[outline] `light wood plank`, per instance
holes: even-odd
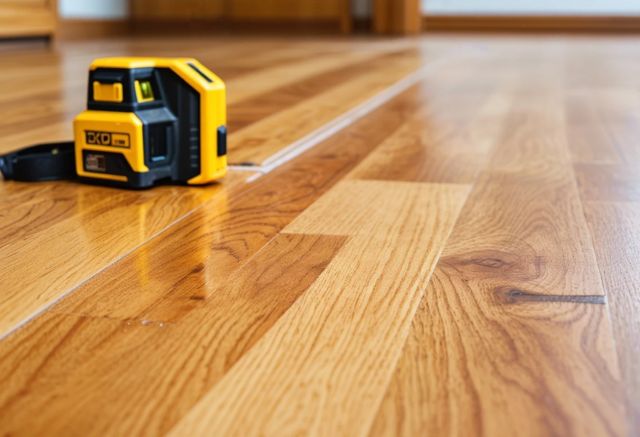
[[[225,435],[300,433],[335,435],[359,435],[366,431],[373,417],[370,405],[375,405],[383,395],[418,302],[426,285],[441,246],[445,241],[467,192],[467,186],[358,181],[340,183],[286,228],[285,232],[335,234],[352,236],[349,241],[319,278],[260,342],[239,361],[214,389],[210,391],[172,431],[172,435],[205,435],[213,429]]]
[[[621,382],[601,279],[571,166],[556,82],[546,81],[539,86],[513,89],[516,105],[509,111],[507,124],[513,127],[500,138],[468,199],[444,251],[434,277],[413,322],[411,334],[370,434],[375,435],[516,435],[624,435],[626,431]],[[557,67],[541,64],[535,73],[544,77]]]
[[[187,281],[195,265],[206,259],[208,287],[223,280],[230,271],[255,253],[305,209],[343,177],[365,156],[401,124],[406,116],[414,111],[419,100],[409,91],[306,154],[302,158],[260,178],[254,185],[238,186],[226,195],[213,199],[162,237],[153,240],[113,269],[111,274],[99,277],[84,289],[75,293],[59,305],[56,310],[96,316],[158,320],[167,322],[181,318],[195,302],[185,299],[185,295],[172,293],[175,285]],[[143,271],[148,280],[140,281],[140,269],[151,262],[156,268],[145,267]],[[136,288],[129,287],[130,282],[138,284]],[[187,297],[191,290],[187,287]],[[334,158],[326,159],[327,154]]]
[[[636,202],[640,201],[640,175],[637,169],[637,164],[576,164],[574,168],[582,199],[589,201],[628,202]]]
[[[473,83],[472,79],[464,77],[449,84],[441,85],[439,93],[431,93],[425,84],[415,88],[424,98],[424,105],[399,129],[371,154],[354,170],[352,177],[363,179],[373,179],[455,183],[472,183],[481,169],[485,166],[491,150],[505,128],[511,95],[507,90],[503,89],[490,93],[472,93],[468,95],[452,97],[453,89],[460,86],[462,82]],[[450,118],[459,118],[462,111],[464,122],[446,121]],[[430,81],[441,82],[437,74]],[[451,105],[452,99],[457,105]]]
[[[46,197],[46,191],[31,191],[31,186],[13,182],[2,184],[3,222],[0,227],[1,247],[0,257],[7,260],[0,268],[0,272],[6,276],[6,285],[0,308],[0,337],[60,299],[81,283],[202,205],[218,193],[226,192],[250,174],[232,174],[225,179],[224,185],[190,190],[166,188],[147,192],[127,192],[63,183],[49,185],[54,198]],[[45,109],[31,113],[29,103],[17,118],[11,118],[0,129],[6,136],[8,145],[16,141],[25,144],[46,137],[47,141],[64,140],[71,124],[63,120],[71,115],[65,112],[69,102],[55,101],[52,106],[44,105]],[[271,68],[264,79],[277,72],[288,81],[311,73],[318,62],[325,62],[324,68],[333,65],[351,66],[360,59],[376,58],[375,51],[352,54],[347,47],[338,47],[338,54],[321,55],[315,62],[293,62],[293,68],[285,62],[286,68]],[[252,74],[249,78],[259,83],[261,87],[247,87],[248,90],[263,90],[284,82],[281,77],[273,84]],[[30,73],[29,83],[51,69],[45,67]],[[26,129],[22,124],[33,125],[34,119],[39,119],[41,127]],[[61,85],[55,82],[46,89],[54,90]],[[236,136],[231,134],[230,144],[237,144]],[[25,195],[38,197],[33,201],[26,200]],[[73,74],[86,74],[83,68]],[[296,111],[290,111],[288,116],[295,116]],[[246,90],[244,96],[251,96],[250,92]],[[295,132],[290,140],[297,139]],[[383,51],[389,49],[383,44]],[[285,101],[281,107],[288,106]]]
[[[143,428],[159,434],[168,430],[222,377],[302,291],[299,287],[313,280],[331,257],[327,250],[338,250],[343,237],[276,236],[286,225],[343,177],[369,152],[389,135],[419,103],[413,92],[407,92],[302,157],[244,187],[238,187],[226,199],[221,196],[213,199],[196,212],[85,283],[48,313],[118,321],[124,326],[143,326],[157,330],[157,337],[144,343],[144,347],[134,340],[135,360],[123,359],[120,353],[128,353],[130,338],[126,335],[112,334],[110,325],[93,324],[91,329],[96,340],[78,348],[77,354],[85,364],[79,366],[75,360],[68,361],[65,353],[33,360],[47,362],[38,368],[43,376],[55,371],[65,382],[49,386],[35,374],[22,375],[0,372],[0,379],[16,379],[16,385],[0,386],[1,395],[14,399],[5,412],[11,427],[33,433],[41,429],[82,432],[119,435],[134,433]],[[42,327],[40,317],[7,339],[16,339],[2,356],[8,370],[18,372],[25,367],[11,359],[23,357],[17,348]],[[74,331],[61,328],[37,340],[57,344],[74,335]],[[264,292],[248,299],[246,294],[253,280],[256,287],[265,287]],[[49,347],[35,348],[29,343],[30,353],[48,353]],[[266,286],[262,278],[270,278],[284,271],[283,275]],[[237,338],[228,330],[229,325],[239,328]],[[256,311],[265,316],[241,320]],[[92,373],[102,375],[98,381],[86,377]],[[328,255],[321,262],[315,253]],[[171,390],[158,390],[166,385],[176,388]],[[112,384],[113,377],[123,382]]]
[[[275,322],[324,269],[344,241],[343,237],[298,235],[280,235],[240,269],[218,284],[208,282],[208,270],[217,266],[206,266],[193,272],[183,286],[191,286],[191,295],[201,304],[179,325],[148,320],[122,320],[106,317],[92,317],[50,313],[0,345],[0,374],[14,383],[3,388],[0,398],[0,428],[6,434],[80,434],[84,435],[161,434],[184,414]],[[32,356],[27,366],[9,364],[13,357]],[[75,358],[70,361],[63,357],[72,352]],[[25,396],[24,387],[30,387],[31,396]],[[215,292],[205,293],[207,287],[216,287]]]
[[[88,277],[92,276],[125,254],[219,193],[222,197],[213,205],[221,211],[226,210],[225,200],[228,192],[236,183],[240,183],[249,174],[239,174],[228,177],[224,185],[202,189],[166,188],[143,192],[128,192],[109,189],[61,184],[60,201],[53,207],[60,215],[52,215],[52,205],[48,202],[25,203],[20,193],[23,185],[12,183],[2,185],[7,194],[5,218],[9,220],[2,229],[8,240],[2,242],[2,256],[7,259],[0,269],[6,275],[5,290],[0,311],[3,315],[0,333],[5,334],[33,315],[55,302]],[[382,122],[382,113],[364,124],[373,127],[378,123],[379,129],[369,129],[370,135],[362,139],[384,138],[389,132],[384,129],[398,123],[403,114],[403,104],[390,106],[392,113],[387,109],[386,119]],[[371,144],[352,142],[353,155],[342,155],[349,162],[363,153],[378,144],[374,139]],[[343,162],[337,159],[330,167],[339,169]],[[31,226],[39,220],[44,220],[40,226]],[[61,253],[59,257],[51,257],[49,253]],[[26,241],[18,239],[20,235],[30,238]],[[308,175],[317,175],[316,170]]]
[[[393,64],[383,65],[357,78],[333,87],[318,95],[261,120],[237,133],[234,138],[233,160],[237,162],[246,162],[261,163],[274,153],[315,130],[343,113],[377,94],[417,69],[422,65],[421,59],[412,54],[398,58]]]
[[[314,54],[315,50],[306,49],[307,55],[305,59],[283,65],[278,65],[250,74],[242,76],[228,84],[228,102],[231,104],[245,100],[285,85],[292,82],[297,81],[338,68],[343,67],[367,60],[377,56],[397,50],[411,48],[406,42],[398,41],[397,42],[381,44],[374,49],[368,48],[349,50],[318,57]]]
[[[559,301],[542,293],[529,296],[510,292],[510,282],[480,271],[478,267],[445,257],[438,266],[414,321],[404,352],[370,434],[376,436],[448,435],[456,436],[477,435],[506,436],[517,435],[540,436],[546,435],[623,436],[626,432],[620,382],[604,298]]]
[[[368,72],[377,68],[380,64],[391,63],[395,62],[402,54],[415,53],[411,50],[407,50],[378,56],[358,62],[353,63],[353,56],[341,66],[331,70],[324,70],[324,68],[318,73],[297,81],[291,81],[284,85],[248,99],[229,105],[228,109],[229,131],[234,133],[262,119],[323,93],[339,84],[351,81],[356,81]]]
[[[640,433],[640,343],[637,338],[640,331],[640,269],[637,264],[640,257],[640,203],[587,202],[585,206],[587,219],[592,231],[597,259],[606,292],[618,357],[624,382],[623,386],[626,394],[628,412],[630,420],[630,436]]]
[[[373,430],[374,435],[413,435],[417,433],[466,435],[477,432],[488,435],[512,435],[526,429],[533,435],[625,435],[624,408],[620,394],[620,380],[602,287],[574,187],[570,182],[558,185],[554,180],[532,179],[520,182],[513,175],[491,174],[483,177],[473,191],[444,252],[440,266],[414,322],[410,338]]]
[[[218,185],[205,190],[170,188],[139,192],[99,188],[89,190],[73,189],[70,205],[63,199],[60,208],[65,209],[57,220],[54,215],[45,225],[29,228],[33,221],[38,222],[53,211],[48,203],[37,204],[32,211],[28,208],[18,208],[19,213],[10,217],[4,232],[9,236],[0,249],[0,273],[4,278],[4,282],[0,312],[0,337],[7,335],[10,331],[39,313],[64,296],[87,279],[163,230],[203,203],[217,195],[223,195],[226,188]],[[13,238],[16,233],[23,238]],[[247,176],[239,175],[237,180]]]
[[[287,129],[303,134],[323,122],[322,112],[347,108],[369,91],[356,81],[398,66],[448,59],[414,88],[298,158],[255,180],[193,190],[177,187],[130,193],[69,183],[30,185],[0,183],[0,270],[6,269],[9,305],[0,304],[0,315],[14,315],[38,301],[49,309],[0,340],[0,422],[1,434],[160,435],[169,431],[228,430],[228,434],[435,435],[633,435],[638,428],[637,393],[636,223],[638,138],[638,47],[633,37],[600,38],[454,37],[445,35],[419,39],[237,37],[231,36],[141,38],[62,44],[54,51],[0,50],[0,148],[6,150],[37,141],[69,138],[69,120],[84,104],[86,66],[94,56],[122,54],[194,55],[235,84],[230,96],[243,133],[264,122],[253,138],[272,142],[270,118],[288,123]],[[351,84],[363,91],[329,104],[319,96]],[[448,241],[444,240],[468,186],[425,183],[472,183],[471,194]],[[317,121],[305,114],[319,110]],[[473,47],[461,57],[461,45]],[[16,317],[14,327],[28,319]]]

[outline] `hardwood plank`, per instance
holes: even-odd
[[[243,146],[232,130],[237,125],[236,118],[244,125],[290,106],[292,101],[288,99],[280,100],[287,89],[289,93],[297,91],[297,102],[305,98],[305,92],[300,93],[300,88],[295,87],[296,82],[327,77],[325,84],[335,81],[336,77],[331,74],[335,69],[349,70],[353,66],[388,54],[408,45],[404,42],[391,43],[383,42],[367,49],[351,48],[349,44],[336,45],[332,50],[321,45],[310,50],[306,48],[304,58],[286,58],[274,64],[269,57],[257,56],[264,66],[251,74],[237,75],[227,69],[229,61],[248,52],[246,58],[251,58],[255,52],[255,44],[249,44],[251,50],[238,46],[237,41],[232,45],[236,52],[224,47],[220,50],[223,54],[233,53],[234,57],[224,57],[210,50],[202,53],[201,60],[223,76],[226,80],[230,107],[229,122],[231,130],[229,145],[231,160],[238,162],[247,156],[234,157]],[[3,136],[2,149],[9,151],[31,143],[69,140],[72,136],[71,119],[85,107],[86,66],[95,57],[111,54],[109,48],[100,52],[92,51],[90,59],[73,59],[73,66],[66,68],[67,75],[65,89],[61,90],[58,82],[50,79],[60,76],[57,68],[40,66],[23,74],[14,68],[16,76],[6,82],[6,89],[3,95],[6,110],[0,110],[0,132]],[[279,102],[275,105],[266,105],[264,100],[245,102],[269,94]],[[271,58],[282,58],[281,52],[290,52],[293,48],[286,46],[272,51]],[[282,148],[299,137],[295,133],[277,148]],[[338,114],[329,115],[312,127],[316,128]],[[137,54],[142,50],[135,47],[124,49],[133,54]],[[254,107],[264,108],[265,112],[255,113]],[[257,129],[254,134],[269,135]],[[60,63],[60,58],[52,58],[51,62]],[[163,51],[175,50],[171,45]],[[289,116],[297,116],[294,110]]]
[[[346,111],[370,98],[417,69],[422,65],[422,60],[414,55],[409,55],[391,65],[383,65],[353,80],[348,81],[332,88],[318,95],[261,120],[242,130],[234,135],[232,149],[234,162],[248,162],[259,164],[279,150],[330,121]]]
[[[586,436],[625,435],[624,412],[620,394],[620,380],[604,299],[555,302],[541,293],[530,299],[509,293],[511,283],[498,275],[484,276],[473,267],[445,257],[439,264],[415,318],[409,338],[370,435],[490,435],[494,436],[525,435],[582,435]]]
[[[457,257],[460,264],[469,266],[480,275],[508,280],[510,287],[528,292],[575,295],[599,295],[603,294],[590,238],[575,184],[570,178],[528,177],[500,172],[488,172],[481,175],[447,247],[447,255]]]
[[[361,435],[368,427],[374,412],[370,405],[375,405],[383,395],[418,302],[427,283],[440,248],[446,239],[467,193],[467,186],[373,181],[345,181],[336,186],[286,228],[285,232],[334,234],[351,236],[349,241],[319,278],[277,323],[179,423],[172,431],[172,435],[204,435],[212,429],[226,435],[272,434],[280,432],[335,435]]]
[[[316,56],[313,49],[306,48],[307,55],[306,59],[296,62],[265,69],[261,71],[241,77],[228,84],[228,102],[232,104],[246,100],[273,90],[292,82],[298,81],[326,72],[370,59],[386,52],[407,48],[407,43],[397,42],[390,44],[384,44],[373,50],[369,48],[362,50],[348,50],[320,57]]]
[[[629,201],[634,202],[640,201],[640,176],[637,170],[637,164],[630,165],[618,164],[575,164],[574,169],[581,195],[583,200],[592,201],[625,202]]]
[[[214,198],[164,235],[150,242],[111,270],[109,274],[96,277],[92,284],[73,294],[58,306],[57,310],[96,316],[143,319],[169,322],[180,318],[199,302],[185,298],[191,296],[191,289],[186,286],[185,293],[175,295],[175,285],[188,281],[194,267],[205,262],[209,287],[224,279],[228,273],[255,253],[306,208],[344,176],[368,153],[389,135],[418,104],[418,100],[407,92],[340,133],[295,161],[259,179],[254,184],[236,187],[226,195]],[[157,265],[157,268],[144,267],[146,282],[139,281],[141,266]],[[136,288],[129,287],[130,282],[138,284]],[[349,149],[343,148],[348,141]]]
[[[567,132],[570,150],[573,161],[587,163],[615,163],[620,162],[620,156],[614,146],[611,129],[599,116],[599,111],[591,93],[581,95],[574,93],[567,98]]]
[[[568,94],[566,106],[568,123],[567,128],[571,155],[574,162],[581,163],[620,164],[640,161],[640,150],[635,141],[637,127],[640,122],[638,115],[638,101],[636,97],[622,88],[600,90],[574,91]]]
[[[429,104],[422,107],[399,129],[364,160],[354,171],[352,176],[359,179],[378,179],[387,180],[456,183],[472,183],[480,170],[484,168],[489,153],[505,126],[506,119],[505,114],[510,105],[510,94],[504,90],[499,90],[492,93],[470,93],[460,97],[452,95],[453,88],[461,86],[459,81],[444,86],[445,90],[442,95],[435,95],[423,86],[418,89]],[[464,123],[446,122],[447,116],[456,116],[466,108],[470,108],[464,115]],[[460,81],[470,80],[461,77]],[[457,105],[450,105],[453,100]]]
[[[229,121],[228,126],[230,132],[236,132],[262,119],[300,103],[344,82],[357,79],[362,75],[375,68],[382,63],[393,63],[403,54],[411,51],[404,51],[381,55],[356,63],[348,63],[335,69],[318,73],[298,81],[294,81],[251,98],[229,105],[228,112]]]
[[[485,169],[474,186],[443,253],[433,279],[414,319],[411,334],[370,434],[375,435],[455,434],[512,435],[526,431],[527,435],[624,435],[626,429],[620,376],[598,268],[571,167],[556,85],[547,81],[533,92],[518,87],[513,90],[517,99],[506,122],[511,127],[496,144]],[[549,72],[547,66],[540,66],[538,74]]]
[[[6,434],[70,434],[97,435],[125,433],[163,433],[166,427],[186,413],[191,405],[245,353],[316,278],[324,269],[343,243],[343,237],[299,235],[282,235],[277,237],[239,270],[219,284],[206,284],[207,270],[203,268],[192,275],[193,296],[199,297],[204,286],[214,285],[216,290],[200,301],[202,305],[179,326],[144,320],[140,321],[58,314],[50,313],[0,345],[0,362],[9,363],[13,357],[35,355],[42,349],[43,355],[30,359],[29,366],[2,366],[0,372],[15,382],[0,397],[0,427]],[[56,358],[73,352],[74,360]],[[183,349],[181,354],[175,354],[176,348]],[[22,387],[29,387],[30,395]]]
[[[640,254],[640,203],[585,202],[586,217],[593,235],[595,250],[607,297],[619,363],[624,383],[623,387],[626,395],[630,426],[630,436],[640,432],[640,345],[637,338],[640,331],[640,270],[637,265]]]
[[[289,262],[307,259],[310,263],[292,267],[272,285],[273,293],[291,297],[284,289],[301,290],[298,286],[312,280],[324,263],[313,261],[312,238],[324,242],[321,247],[337,249],[343,237],[276,236],[286,225],[345,175],[371,150],[388,136],[418,104],[415,93],[407,92],[298,159],[244,187],[239,187],[225,199],[218,196],[188,217],[85,283],[46,314],[73,315],[90,319],[118,321],[125,326],[140,325],[158,329],[157,336],[141,345],[135,340],[135,360],[123,359],[119,354],[129,349],[127,336],[114,336],[96,324],[95,343],[88,343],[77,351],[83,366],[63,354],[46,358],[40,372],[45,375],[54,368],[64,381],[49,387],[35,375],[17,378],[16,385],[0,386],[3,396],[15,399],[6,411],[0,406],[0,416],[19,417],[6,421],[19,429],[34,432],[45,427],[67,432],[128,434],[147,428],[152,435],[168,430],[247,350],[269,325],[289,304],[273,308],[225,291],[231,288],[241,294],[249,286],[235,286],[254,280],[259,285],[283,269],[287,264],[277,260],[279,255]],[[12,348],[27,342],[21,339],[41,329],[42,316],[7,338],[15,340],[2,357],[8,369],[21,369],[20,363],[11,361],[24,355]],[[265,322],[247,319],[247,325],[229,320],[222,328],[220,317],[255,315],[254,310],[266,311]],[[40,339],[49,343],[60,343],[75,333],[62,328]],[[235,325],[248,327],[236,338],[227,331]],[[293,243],[301,240],[306,243],[288,255]],[[283,302],[264,292],[260,298]],[[102,375],[97,381],[87,377],[92,373]],[[32,354],[48,350],[31,347]],[[1,372],[0,379],[9,379],[10,375]],[[272,247],[274,236],[281,244]],[[123,383],[112,384],[112,378],[116,378]],[[39,420],[31,419],[36,410]],[[236,305],[247,304],[241,311]],[[56,418],[47,418],[50,411]]]
[[[45,198],[45,192],[32,191],[27,185],[13,182],[2,184],[3,197],[2,204],[6,207],[0,232],[2,249],[0,257],[8,260],[0,268],[0,272],[7,275],[7,286],[0,307],[0,313],[4,316],[0,325],[0,337],[68,293],[82,282],[152,237],[172,223],[179,220],[204,203],[218,192],[226,191],[249,175],[231,175],[226,178],[225,186],[191,190],[171,189],[166,188],[143,193],[126,193],[102,188],[78,186],[62,183],[52,184],[53,200]],[[50,115],[48,111],[43,111],[50,120],[39,128],[26,130],[22,127],[19,134],[12,135],[3,130],[12,141],[29,143],[42,136],[50,141],[63,139],[69,127],[59,120],[68,115]],[[365,57],[329,56],[329,66],[332,59],[348,65],[356,59],[375,56],[368,52]],[[28,202],[22,193],[23,188],[39,200]],[[60,103],[47,110],[63,111],[67,103]],[[19,128],[20,122],[11,119],[12,129]],[[63,256],[52,257],[49,253],[59,253]],[[272,71],[287,72],[281,68]],[[236,138],[232,135],[230,141],[234,143]],[[35,267],[24,270],[33,263]],[[28,111],[22,115],[28,118]]]
[[[224,211],[227,192],[247,175],[230,176],[224,185],[201,189],[164,188],[143,192],[126,192],[94,187],[69,187],[70,203],[60,201],[54,210],[65,209],[56,220],[49,202],[38,202],[34,205],[25,204],[17,208],[8,208],[11,220],[4,229],[4,234],[10,236],[12,243],[7,240],[0,251],[0,257],[9,260],[0,266],[0,271],[7,275],[0,313],[4,315],[0,324],[0,333],[5,334],[31,316],[45,308],[85,280],[185,215],[219,193],[222,197],[214,205]],[[375,138],[384,138],[388,133],[386,129],[398,123],[404,112],[402,103],[395,103],[364,124],[378,123],[381,129],[371,130],[371,136],[362,137],[373,141],[363,145],[362,140],[352,141],[353,154],[342,155],[346,161],[337,160],[329,167],[339,169],[345,162],[350,163],[377,144]],[[8,206],[23,203],[23,197],[18,194],[14,201],[8,200]],[[42,227],[30,226],[39,216],[44,220]],[[28,234],[30,239],[27,244],[16,237]],[[3,184],[10,194],[14,184]],[[62,253],[62,257],[51,257],[48,253]],[[271,199],[268,189],[264,198],[267,202]],[[254,206],[265,205],[264,201],[258,201]],[[25,213],[33,219],[25,222]],[[94,203],[96,197],[105,199]],[[35,262],[33,268],[23,269]],[[309,176],[318,175],[313,170]],[[113,198],[107,193],[117,193]],[[387,118],[382,122],[383,112]],[[91,262],[87,262],[89,252]]]
[[[597,265],[568,155],[561,118],[558,112],[542,111],[543,106],[553,101],[541,93],[537,102],[530,97],[524,109],[515,107],[507,123],[519,127],[506,132],[497,144],[488,161],[488,169],[481,174],[447,249],[447,254],[460,256],[460,262],[476,265],[479,271],[505,276],[514,288],[539,292],[583,295],[602,294]]]
[[[571,182],[492,173],[483,176],[472,193],[446,248],[439,269],[414,322],[411,336],[372,433],[411,435],[416,433],[465,435],[474,431],[489,435],[512,435],[526,428],[533,435],[555,434],[568,435],[624,435],[623,411],[619,394],[619,378],[606,309],[587,305],[605,302],[601,286],[574,186]]]
[[[47,202],[40,202],[33,206],[23,205],[8,217],[10,221],[4,229],[4,233],[9,236],[0,249],[0,274],[5,278],[0,308],[0,338],[5,335],[58,300],[87,279],[183,217],[187,213],[213,197],[223,194],[227,187],[218,185],[203,189],[184,189],[172,187],[159,188],[153,191],[127,191],[93,187],[88,189],[72,187],[69,202],[63,198],[52,205]],[[246,177],[240,174],[236,179]],[[58,215],[50,214],[56,210]]]
[[[638,429],[636,264],[638,259],[636,174],[638,115],[637,43],[632,37],[474,38],[444,36],[416,39],[238,37],[234,36],[141,38],[60,44],[54,51],[25,50],[0,52],[0,147],[4,150],[36,141],[68,138],[69,120],[84,104],[86,66],[93,56],[120,54],[194,55],[222,74],[235,91],[230,92],[240,134],[247,135],[247,159],[265,156],[273,150],[321,125],[326,114],[339,114],[371,91],[363,79],[382,87],[398,71],[448,58],[419,84],[311,150],[267,174],[245,182],[246,172],[222,185],[199,189],[164,187],[144,192],[125,192],[70,183],[0,185],[0,272],[3,276],[0,319],[11,333],[0,340],[0,434],[122,435],[213,432],[224,434],[441,435],[634,435]],[[462,56],[460,46],[473,46]]]

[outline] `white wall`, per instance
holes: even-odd
[[[640,0],[516,0],[422,0],[422,13],[437,14],[473,14],[477,13],[494,14],[568,14],[575,15],[582,14],[633,15],[640,14]]]
[[[82,19],[118,19],[127,18],[129,11],[128,0],[59,0],[59,13],[61,18]]]
[[[492,0],[421,0],[423,13],[436,14],[472,14],[476,13],[495,14],[503,13],[508,14],[598,14],[618,15],[640,14],[640,0]],[[59,10],[61,18],[74,18],[119,19],[127,17],[129,11],[128,0],[59,0]],[[371,12],[370,0],[351,0],[354,15],[358,17],[369,16]]]

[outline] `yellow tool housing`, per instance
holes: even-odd
[[[147,58],[124,57],[98,59],[92,63],[89,76],[87,109],[74,119],[74,132],[76,173],[82,178],[123,186],[142,188],[165,182],[193,184],[206,184],[223,177],[227,168],[226,131],[226,99],[224,82],[194,58]]]

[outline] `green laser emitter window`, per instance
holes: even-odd
[[[139,81],[137,79],[135,82],[135,88],[138,102],[148,102],[154,100],[154,95],[152,86],[150,81],[146,80]]]

